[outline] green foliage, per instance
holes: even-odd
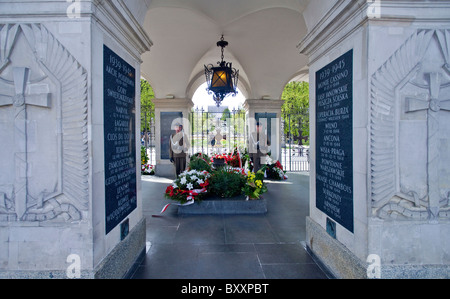
[[[222,121],[226,121],[228,119],[226,118],[230,118],[232,117],[231,114],[230,110],[227,108],[226,107],[222,113],[221,121],[222,119]]]
[[[217,195],[221,197],[228,198],[240,195],[242,193],[241,191],[244,186],[246,182],[246,177],[239,172],[228,169],[224,167],[215,171],[210,179],[210,192]]]
[[[296,137],[301,137],[309,136],[309,84],[306,82],[291,82],[286,85],[285,89],[282,95],[282,100],[285,102],[282,107],[282,112],[284,120],[286,125],[284,126],[285,134],[287,134],[289,129],[289,120],[290,124],[291,134]]]
[[[201,154],[196,154],[191,157],[190,160],[188,167],[191,170],[203,171],[205,170],[210,173],[212,172],[211,164],[210,159],[207,155]]]
[[[146,128],[149,129],[149,125],[148,124],[153,117],[154,119],[154,112],[155,110],[154,105],[152,101],[155,97],[154,92],[151,86],[147,80],[141,79],[140,85],[141,93],[141,132],[145,131]],[[147,122],[147,128],[146,125],[146,120]]]
[[[147,164],[149,159],[148,158],[147,152],[145,147],[141,146],[141,165],[145,165]]]

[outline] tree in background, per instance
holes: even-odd
[[[154,119],[155,113],[155,109],[154,105],[152,101],[155,97],[154,92],[149,82],[144,79],[141,79],[140,85],[141,95],[141,132],[143,132],[147,129],[148,130],[150,129],[149,124],[149,123],[153,117]]]
[[[301,140],[300,144],[309,144],[309,83],[305,82],[290,82],[286,86],[282,95],[282,99],[284,103],[282,107],[282,112],[285,125],[284,128],[284,133],[289,134],[289,122],[290,124],[290,132],[293,139]],[[306,138],[306,142],[302,141]]]

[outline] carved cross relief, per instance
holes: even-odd
[[[441,163],[440,159],[439,136],[439,111],[445,111],[450,112],[450,98],[444,98],[450,95],[440,95],[442,73],[436,72],[432,73],[426,74],[429,79],[429,93],[425,95],[425,98],[407,97],[405,113],[412,113],[418,111],[427,111],[427,180],[428,190],[429,210],[433,218],[437,218],[440,208],[440,201],[445,199],[441,198],[441,194],[439,184],[439,163]]]
[[[0,157],[6,166],[0,168],[0,222],[37,222],[52,221],[69,223],[83,219],[82,211],[87,211],[89,207],[89,182],[88,125],[88,75],[86,71],[58,40],[41,24],[0,24],[0,111],[0,120],[4,125],[0,126],[0,135],[11,141],[2,148],[4,154]]]
[[[448,168],[450,157],[448,150],[450,143],[450,29],[419,29],[407,39],[401,47],[372,75],[370,90],[371,94],[370,145],[371,202],[373,215],[380,218],[424,220],[434,221],[450,218],[450,172]]]
[[[28,162],[27,155],[28,151],[27,146],[27,105],[31,105],[46,108],[50,108],[50,94],[25,94],[30,69],[22,67],[17,67],[13,69],[15,95],[0,95],[0,107],[10,106],[14,106],[14,128],[15,150],[14,158],[15,160],[15,179],[14,188],[15,208],[18,219],[23,217],[27,209],[28,193]]]

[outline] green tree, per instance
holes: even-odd
[[[229,109],[227,108],[226,107],[222,113],[221,121],[222,119],[222,121],[226,121],[228,119],[226,118],[231,118],[231,113]]]
[[[154,105],[152,101],[155,97],[154,92],[151,86],[147,80],[141,79],[140,85],[141,93],[141,132],[145,131],[145,129],[149,130],[150,129],[148,124],[155,115],[155,109]]]
[[[282,95],[282,99],[284,102],[282,109],[283,118],[285,122],[284,133],[287,134],[289,130],[289,121],[290,125],[291,135],[298,138],[309,137],[309,83],[305,82],[291,82],[286,85],[285,89]]]

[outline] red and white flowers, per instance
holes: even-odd
[[[210,173],[206,171],[187,170],[182,173],[179,176],[173,183],[172,185],[167,187],[165,194],[166,198],[178,201],[183,204],[189,202],[193,201],[197,199],[203,194],[207,193],[207,188],[209,184]]]

